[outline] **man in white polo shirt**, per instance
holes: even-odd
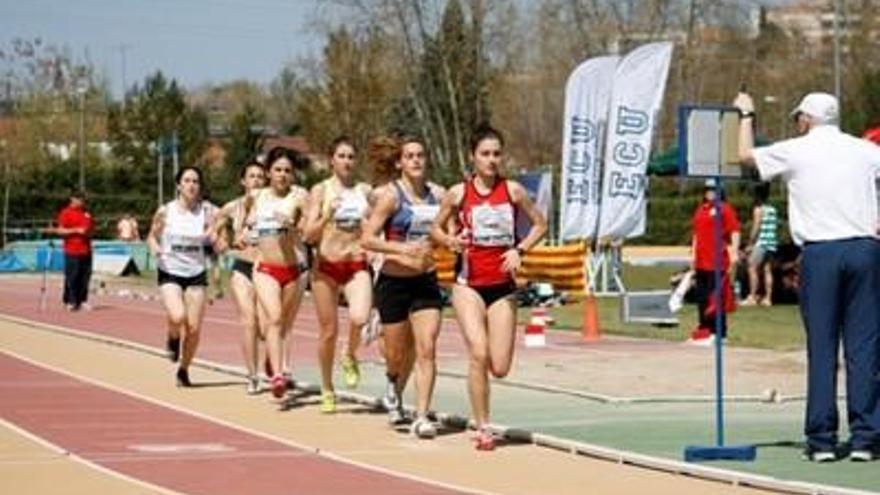
[[[808,387],[805,432],[807,439],[806,458],[820,463],[836,460],[839,419],[836,403],[837,352],[842,337],[846,363],[847,406],[850,435],[848,446],[850,460],[871,461],[880,453],[880,241],[877,237],[878,213],[875,179],[880,171],[880,147],[841,132],[838,127],[838,102],[834,96],[824,93],[810,93],[803,99],[793,113],[800,136],[754,150],[753,120],[754,108],[751,96],[741,92],[733,103],[741,111],[740,157],[744,164],[756,166],[763,181],[779,176],[787,185],[790,229],[795,242],[803,248],[801,267],[800,308],[807,335]]]

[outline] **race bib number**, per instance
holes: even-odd
[[[473,208],[471,217],[473,229],[472,236],[473,244],[480,246],[512,246],[514,242],[514,220],[513,209],[510,204],[491,205],[483,204]]]
[[[174,234],[169,234],[167,237],[169,249],[170,252],[177,253],[197,253],[201,251],[203,247],[207,244],[207,240],[206,236],[193,236]]]
[[[334,215],[334,222],[337,229],[347,231],[353,231],[359,229],[367,206],[365,199],[356,192],[345,191],[340,196],[339,203]]]
[[[407,241],[416,241],[423,240],[429,237],[432,225],[439,211],[439,205],[411,205],[412,214],[409,229],[406,238]]]

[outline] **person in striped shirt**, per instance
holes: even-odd
[[[772,306],[773,284],[772,261],[778,246],[778,220],[777,209],[768,202],[770,187],[768,182],[762,182],[755,186],[755,202],[752,209],[752,224],[750,236],[748,265],[749,281],[749,295],[741,304],[745,306],[755,305]],[[758,297],[762,276],[763,274],[763,297]]]

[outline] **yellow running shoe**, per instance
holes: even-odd
[[[353,357],[347,355],[343,357],[341,365],[343,373],[344,382],[348,388],[353,389],[358,386],[360,379],[360,373],[358,363]]]
[[[322,391],[321,396],[320,412],[326,414],[331,414],[336,412],[336,397],[334,391]]]

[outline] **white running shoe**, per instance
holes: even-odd
[[[434,424],[425,416],[419,416],[412,424],[410,430],[413,435],[422,439],[431,439],[435,438],[437,434],[437,430]]]
[[[259,377],[254,376],[249,378],[248,379],[246,390],[247,395],[258,395],[261,391],[261,385]]]
[[[407,419],[404,410],[399,407],[388,411],[388,424],[393,427],[401,425],[406,423]]]

